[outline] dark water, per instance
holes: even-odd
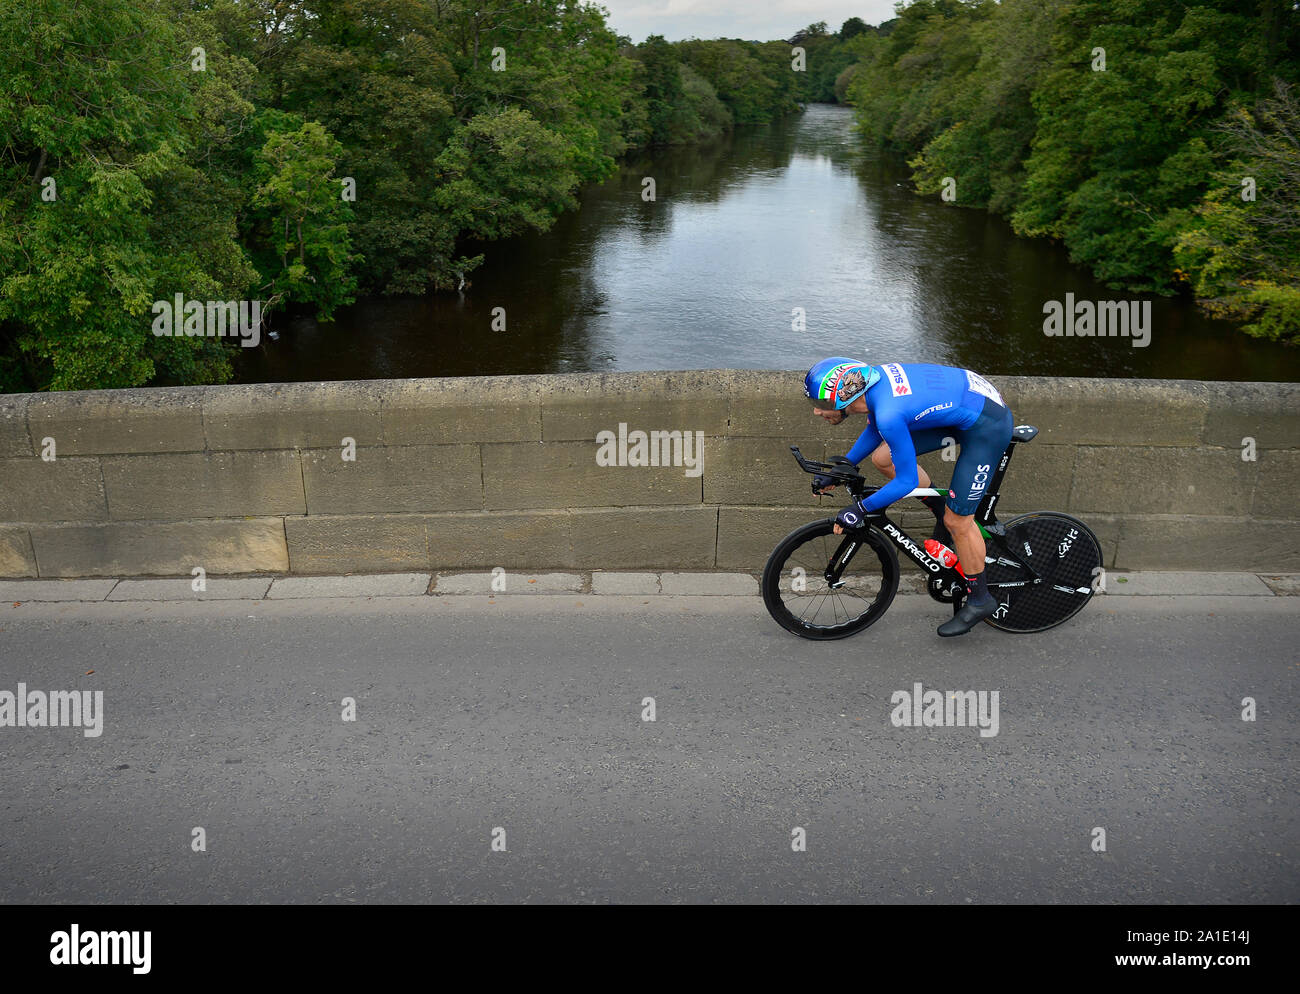
[[[1205,318],[1188,299],[1152,297],[1150,345],[1137,349],[1128,338],[1048,338],[1043,333],[1043,304],[1072,292],[1077,300],[1135,299],[1096,282],[1057,245],[1015,237],[1004,220],[909,193],[905,169],[859,149],[848,109],[813,104],[805,113],[770,126],[746,128],[714,147],[658,151],[628,161],[610,181],[585,191],[580,210],[563,216],[549,233],[486,246],[487,259],[463,294],[366,299],[340,312],[332,325],[302,318],[281,322],[281,337],[241,356],[240,381],[258,382],[579,371],[714,368],[799,369],[826,355],[841,354],[873,361],[931,361],[971,367],[988,373],[1300,381],[1300,350],[1253,341],[1228,323]],[[657,201],[648,204],[640,196],[645,175],[656,179]],[[792,308],[805,309],[807,330],[792,331]],[[491,330],[495,307],[505,307],[506,330]]]

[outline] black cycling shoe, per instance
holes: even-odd
[[[985,600],[967,600],[966,604],[957,612],[952,619],[937,628],[937,634],[942,637],[953,637],[967,633],[978,623],[993,614],[998,608],[998,602],[991,595]]]

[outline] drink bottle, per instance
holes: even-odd
[[[931,538],[924,541],[924,549],[929,556],[941,562],[944,567],[951,567],[957,564],[959,557],[956,553],[936,539]]]

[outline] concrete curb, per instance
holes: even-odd
[[[420,596],[428,592],[432,576],[428,573],[409,573],[339,576],[301,577],[283,577],[275,580],[266,595],[267,599],[300,598]]]
[[[0,601],[101,601],[106,599],[119,581],[111,579],[87,579],[83,580],[10,580],[0,581]]]
[[[581,592],[588,588],[586,575],[574,573],[525,573],[501,571],[497,572],[438,575],[431,591],[434,595],[487,595],[493,597],[498,595],[535,594],[563,594]]]
[[[259,600],[265,598],[274,581],[269,577],[257,578],[225,579],[219,578],[206,581],[204,591],[194,591],[192,580],[180,579],[121,580],[116,582],[106,599],[112,601],[168,601],[201,600]]]
[[[1201,594],[1205,593],[1234,596],[1271,596],[1275,593],[1258,575],[1247,573],[1215,573],[1193,574],[1174,572],[1151,571],[1136,573],[1107,572],[1105,591],[1107,595],[1135,596]]]
[[[757,597],[760,591],[757,574],[734,572],[562,572],[536,573],[506,572],[364,574],[335,576],[267,576],[208,578],[204,592],[193,591],[191,578],[142,579],[0,580],[0,602],[176,602],[214,600],[270,600],[352,598],[473,597],[495,598],[534,595],[558,595],[686,597],[710,596]],[[1300,597],[1300,574],[1153,572],[1106,573],[1105,597],[1179,596]],[[910,569],[900,577],[899,596],[924,596],[924,575]]]

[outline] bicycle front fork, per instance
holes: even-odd
[[[846,533],[840,545],[823,574],[824,578],[831,589],[837,589],[843,585],[842,576],[843,572],[862,543],[860,539],[856,539]]]

